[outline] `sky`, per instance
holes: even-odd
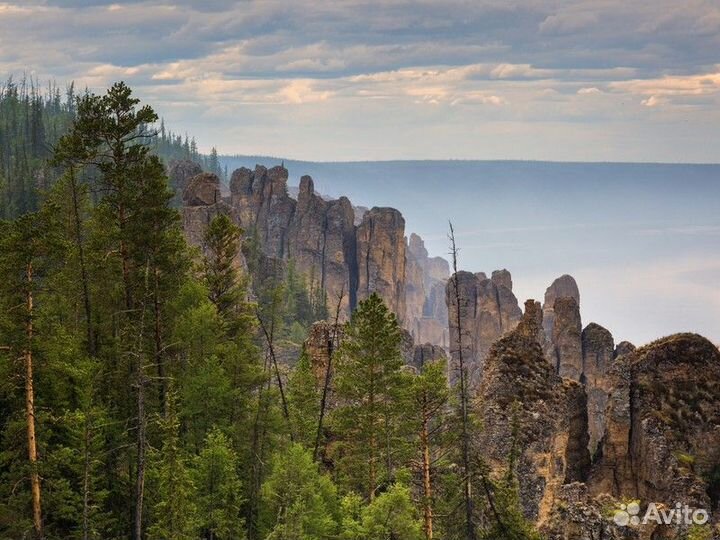
[[[275,155],[311,160],[445,159],[450,158],[612,161],[716,162],[720,125],[720,4],[715,0],[391,0],[189,1],[26,0],[0,3],[0,74],[27,74],[64,84],[70,80],[98,92],[114,81],[124,79],[165,118],[170,127],[196,136],[202,150],[215,145],[221,153]]]

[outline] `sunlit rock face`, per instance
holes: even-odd
[[[588,474],[590,458],[587,446],[588,434],[585,393],[580,383],[559,377],[545,359],[537,338],[542,322],[538,304],[531,300],[526,304],[526,312],[517,328],[495,342],[485,362],[484,371],[474,408],[483,427],[479,435],[479,451],[493,471],[499,472],[505,468],[514,443],[519,454],[516,466],[520,489],[521,503],[525,516],[540,524],[547,521],[552,514],[556,500],[565,484],[584,481]]]
[[[607,384],[610,389],[607,411],[605,434],[599,446],[600,457],[594,467],[589,483],[592,493],[608,493],[617,497],[634,497],[646,502],[654,501],[672,506],[679,502],[695,508],[714,509],[720,499],[720,483],[717,479],[720,471],[720,353],[711,342],[695,334],[676,334],[652,343],[617,358],[611,368]]]
[[[257,240],[264,256],[293,265],[311,290],[322,290],[326,298],[330,317],[346,321],[359,302],[374,292],[378,293],[417,342],[427,342],[447,346],[447,317],[441,289],[448,273],[446,260],[428,257],[421,239],[416,234],[406,240],[404,219],[399,211],[391,208],[355,208],[347,198],[329,199],[316,194],[312,177],[302,176],[295,199],[288,192],[288,171],[283,167],[266,168],[258,165],[254,170],[240,168],[233,172],[230,182],[230,197],[226,200],[248,237]]]
[[[411,333],[416,343],[432,343],[445,347],[449,346],[447,307],[445,301],[445,287],[449,274],[449,266],[447,261],[440,257],[429,257],[423,241],[417,234],[413,233],[408,237],[406,252],[406,283],[405,287],[406,301],[406,327]]]
[[[470,381],[474,384],[481,380],[485,361],[493,344],[501,337],[515,328],[523,315],[517,300],[509,286],[512,282],[508,272],[497,273],[494,279],[488,279],[484,273],[473,273],[461,271],[449,278],[446,288],[446,303],[448,308],[450,336],[450,348],[453,366],[457,368],[461,352],[467,369]]]

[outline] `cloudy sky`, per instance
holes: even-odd
[[[0,73],[31,73],[43,80],[74,81],[98,91],[115,80],[124,79],[156,107],[171,127],[194,134],[204,150],[215,144],[220,152],[279,155],[314,160],[353,160],[407,158],[507,158],[559,160],[717,162],[720,115],[720,6],[717,0],[385,0],[378,2],[352,0],[224,1],[145,1],[60,0],[0,2]]]

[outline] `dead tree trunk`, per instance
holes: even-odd
[[[433,536],[433,521],[432,498],[433,492],[431,478],[431,463],[429,439],[429,417],[427,399],[423,402],[421,436],[422,456],[423,486],[423,503],[424,525],[425,536],[427,540],[432,540]]]
[[[323,424],[327,406],[327,399],[329,392],[332,373],[332,363],[333,355],[339,344],[339,332],[338,328],[341,305],[344,295],[344,287],[338,296],[338,300],[332,330],[332,335],[328,343],[328,358],[325,373],[321,398],[317,429],[313,452],[313,460],[317,459],[322,434]]]
[[[473,506],[471,484],[470,443],[468,405],[468,391],[467,370],[464,360],[462,340],[463,336],[461,314],[461,299],[457,277],[458,269],[457,263],[458,249],[456,244],[453,226],[450,221],[449,226],[449,236],[453,269],[451,280],[455,302],[457,335],[457,355],[459,375],[461,415],[461,445],[463,476],[463,494],[465,513],[466,540],[475,540],[476,536],[473,515]]]
[[[31,493],[34,535],[39,539],[43,538],[42,524],[40,476],[38,470],[38,457],[35,427],[35,415],[33,369],[33,355],[32,351],[34,330],[33,325],[33,267],[32,262],[28,262],[26,269],[26,313],[27,317],[26,324],[26,348],[24,352],[25,373],[26,415],[28,450],[28,457],[30,466]]]

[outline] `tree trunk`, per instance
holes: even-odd
[[[466,535],[467,540],[475,540],[476,534],[473,519],[473,506],[471,486],[471,478],[468,423],[468,402],[467,373],[464,361],[462,342],[461,301],[457,277],[457,250],[452,223],[449,224],[453,273],[452,280],[455,298],[457,334],[458,362],[460,381],[461,417],[462,461],[464,481],[463,487],[464,491],[464,496]]]
[[[33,267],[31,261],[26,268],[26,280],[27,284],[26,297],[26,311],[27,315],[26,330],[26,349],[24,353],[25,367],[26,416],[28,447],[28,456],[30,467],[31,492],[34,535],[39,539],[43,538],[42,525],[40,477],[37,466],[38,458],[35,428],[35,417],[32,346],[33,338],[33,296],[32,292],[33,276]]]
[[[423,458],[422,468],[423,472],[423,496],[424,532],[427,540],[432,540],[433,536],[433,522],[432,499],[431,466],[428,426],[429,420],[427,406],[427,400],[424,400],[422,413],[423,417],[421,433],[421,442]]]
[[[90,468],[90,438],[89,421],[86,414],[84,426],[84,453],[83,476],[83,509],[82,513],[83,533],[83,540],[89,540],[89,490]]]
[[[153,302],[154,326],[154,336],[155,360],[157,367],[159,382],[159,399],[162,413],[164,418],[168,418],[167,384],[162,343],[161,308],[159,294],[159,286],[158,269],[154,268]]]
[[[320,405],[316,435],[313,452],[313,460],[317,459],[322,433],[323,424],[327,406],[327,397],[329,393],[331,377],[332,377],[332,361],[334,352],[339,345],[338,341],[338,328],[341,305],[344,295],[344,286],[338,297],[338,301],[335,314],[332,337],[328,342],[328,360],[326,368]]]
[[[84,306],[86,322],[86,330],[88,343],[87,345],[89,354],[94,356],[96,353],[96,347],[91,309],[91,305],[88,282],[88,274],[85,259],[84,246],[82,236],[82,228],[77,191],[77,185],[74,168],[71,166],[69,171],[70,175],[74,219],[75,231],[75,239],[77,248],[80,267]]]
[[[146,426],[145,413],[145,380],[141,362],[142,361],[138,360],[138,389],[137,406],[138,420],[137,443],[137,462],[136,481],[135,504],[135,512],[134,535],[135,540],[142,540],[142,522],[144,491],[145,471]]]

